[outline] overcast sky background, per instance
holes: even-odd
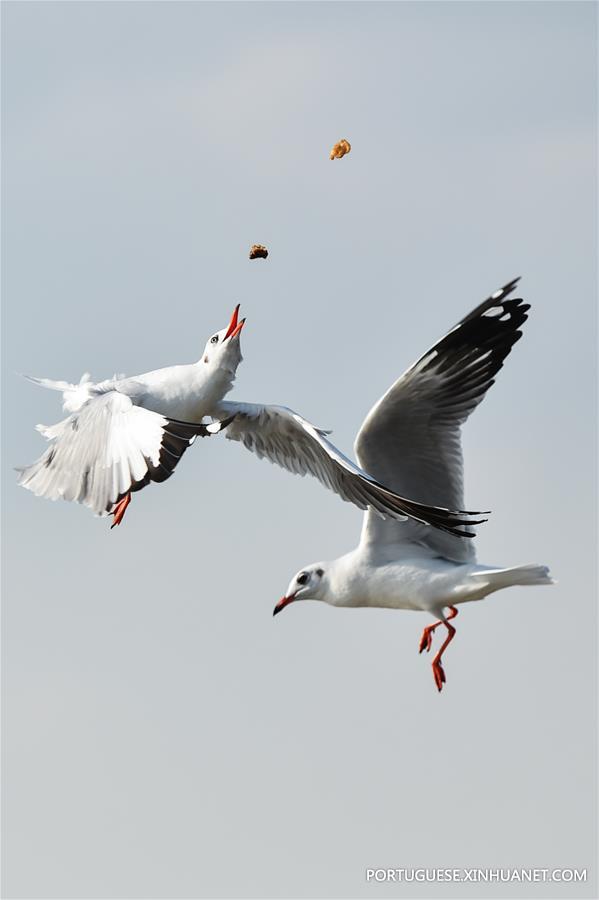
[[[9,3],[3,3],[4,598],[3,623],[4,896],[18,898],[595,897],[596,586],[594,577],[596,10],[592,3]],[[16,486],[13,466],[34,460],[45,448],[33,425],[61,419],[59,396],[20,380],[16,372],[76,380],[88,369],[96,379],[196,360],[211,332],[225,325],[236,302],[248,317],[234,398],[287,404],[325,428],[346,453],[368,408],[416,357],[489,293],[518,274],[532,310],[525,333],[465,434],[467,506],[494,510],[478,541],[479,560],[491,564],[547,563],[560,584],[553,588],[515,588],[463,609],[446,663],[447,688],[438,696],[427,659],[417,655],[424,614],[300,604],[273,620],[272,608],[302,564],[343,554],[358,540],[362,514],[313,482],[290,476],[223,439],[197,442],[168,484],[138,494],[120,529],[72,504],[44,502]],[[583,886],[366,885],[365,869],[373,867],[587,867],[590,880]],[[330,146],[346,136],[353,152],[341,161],[328,161]],[[268,261],[247,260],[253,242],[269,246]]]

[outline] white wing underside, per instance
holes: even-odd
[[[207,426],[179,423],[133,404],[130,398],[114,390],[95,396],[83,404],[79,410],[53,426],[38,426],[38,430],[51,442],[48,450],[32,465],[19,469],[19,483],[37,495],[53,500],[61,498],[83,504],[101,516],[111,512],[115,502],[131,490],[138,490],[150,481],[162,481],[169,477],[184,451],[197,434],[216,433],[223,423]]]
[[[463,461],[461,443],[461,426],[483,398],[513,345],[522,335],[518,328],[526,319],[527,305],[520,300],[506,299],[516,286],[517,280],[507,285],[473,311],[401,376],[371,410],[361,428],[355,443],[355,452],[360,465],[392,490],[421,502],[457,509],[464,509]],[[367,512],[364,522],[361,541],[362,549],[381,562],[423,552],[459,562],[469,562],[475,559],[474,542],[434,529],[426,528],[414,521],[402,523],[383,521]]]

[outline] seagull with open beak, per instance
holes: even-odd
[[[165,368],[131,378],[117,378],[94,385],[86,374],[78,385],[32,378],[41,385],[63,392],[64,409],[72,414],[53,427],[37,426],[52,445],[38,461],[20,471],[20,484],[37,494],[51,499],[63,498],[88,505],[99,515],[114,514],[113,526],[121,522],[132,493],[152,481],[161,481],[169,477],[182,454],[196,436],[213,433],[226,427],[225,436],[242,443],[246,448],[296,474],[311,474],[347,501],[378,516],[404,522],[408,519],[468,538],[474,533],[463,528],[480,522],[473,513],[420,503],[395,493],[341,453],[327,437],[328,433],[285,406],[233,402],[222,399],[231,390],[241,358],[240,335],[246,319],[238,320],[239,306],[235,308],[227,328],[215,333],[208,341],[199,362]],[[204,416],[215,420],[214,424],[204,425]]]
[[[183,453],[196,437],[217,433],[231,421],[231,415],[208,425],[202,420],[211,415],[218,403],[231,390],[241,359],[240,336],[246,319],[240,319],[238,303],[226,328],[216,332],[209,338],[198,362],[167,367],[132,377],[116,377],[94,384],[86,373],[78,385],[47,379],[29,379],[43,386],[63,393],[63,410],[71,414],[53,427],[37,426],[50,443],[48,450],[34,463],[19,470],[19,483],[37,495],[53,500],[60,498],[84,504],[101,516],[109,514],[114,516],[112,527],[120,523],[131,500],[131,492],[139,490],[151,481],[163,481],[170,476]]]

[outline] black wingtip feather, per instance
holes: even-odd
[[[151,482],[164,482],[171,476],[182,456],[197,436],[211,436],[220,432],[232,422],[237,414],[233,414],[220,422],[220,428],[216,431],[210,431],[207,425],[200,423],[192,423],[165,417],[166,425],[163,430],[158,462],[155,466],[151,459],[145,458],[148,469],[143,478],[131,484],[130,489],[119,495],[114,504],[110,504],[106,511],[110,513],[115,505],[130,492],[136,492],[142,489]]]

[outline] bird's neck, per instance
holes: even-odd
[[[206,406],[208,410],[215,409],[220,401],[231,391],[236,377],[236,373],[223,367],[215,367],[204,374],[205,381],[204,386],[204,393]],[[201,362],[197,365],[203,365],[207,369],[209,367]],[[211,411],[206,413],[210,415]]]
[[[327,579],[327,593],[323,599],[331,605],[341,607],[353,607],[365,605],[365,597],[363,596],[359,548],[324,565]]]

